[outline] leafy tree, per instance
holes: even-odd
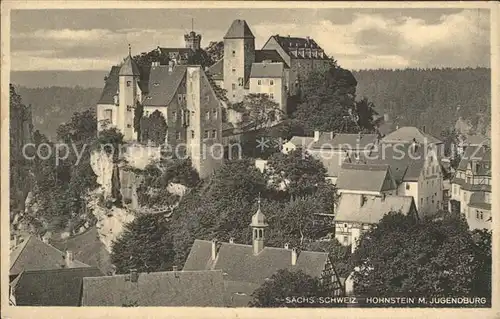
[[[383,296],[478,296],[478,283],[483,283],[490,279],[491,274],[483,274],[484,269],[481,259],[484,255],[475,242],[464,219],[445,212],[419,221],[409,216],[405,216],[399,213],[388,213],[376,227],[362,235],[359,246],[353,256],[353,265],[359,266],[359,271],[354,272],[355,291],[358,295]]]
[[[118,161],[120,154],[122,145],[124,144],[124,136],[117,128],[114,127],[100,131],[97,141],[98,146],[102,148],[108,155],[112,155],[114,161]]]
[[[325,71],[321,70],[314,71],[310,73],[308,78],[303,83],[301,89],[301,101],[293,117],[303,124],[305,133],[309,135],[315,130],[326,131],[333,131],[341,133],[357,133],[359,129],[355,115],[355,100],[356,86],[357,82],[351,72],[333,65]]]
[[[211,65],[222,59],[224,52],[224,45],[223,41],[211,41],[208,46],[204,49],[205,51],[209,57],[211,62],[210,65]]]
[[[252,294],[252,300],[249,304],[250,307],[266,307],[270,308],[285,307],[293,308],[300,307],[318,307],[319,303],[314,301],[321,297],[328,296],[328,293],[317,278],[313,278],[300,271],[293,272],[288,270],[283,269],[276,273]],[[311,302],[300,302],[300,298],[310,298]]]
[[[274,187],[279,189],[283,184],[287,193],[292,197],[301,196],[308,194],[312,194],[320,185],[325,183],[326,171],[322,163],[300,148],[286,154],[279,152],[272,155],[269,159],[266,174],[271,180]]]
[[[280,109],[278,104],[269,98],[268,94],[252,93],[245,96],[242,102],[236,103],[232,105],[233,109],[242,113],[242,121],[241,125],[246,127],[250,126],[254,129],[258,129],[273,124],[276,120],[284,115]]]
[[[375,132],[374,116],[379,114],[375,110],[375,105],[366,98],[364,98],[355,103],[356,116],[358,119],[357,123],[360,128],[366,133],[371,133]]]
[[[454,129],[446,128],[440,132],[440,137],[444,144],[444,155],[447,156],[451,156],[453,151],[453,147],[457,146],[459,141],[458,139],[459,137],[458,132]]]
[[[140,126],[142,131],[141,136],[143,141],[150,141],[157,145],[164,145],[167,132],[167,123],[162,113],[157,110],[148,117],[143,118]]]
[[[305,249],[312,251],[317,251],[324,252],[328,253],[330,257],[333,261],[335,269],[338,275],[343,278],[347,278],[353,269],[351,262],[351,246],[343,246],[338,240],[334,239],[329,241],[313,241],[307,244]]]
[[[160,214],[147,214],[145,215],[140,215],[133,221],[125,225],[123,233],[112,243],[111,260],[116,267],[117,274],[126,273],[131,269],[137,269],[138,272],[153,272],[170,270],[173,264],[174,254],[172,240],[172,232],[164,216]]]

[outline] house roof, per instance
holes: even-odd
[[[130,282],[130,274],[89,278],[83,278],[83,289],[82,306],[168,306],[205,307],[224,307],[224,287],[222,271],[170,271],[168,272],[138,273],[137,282]]]
[[[118,92],[119,86],[119,77],[118,75],[120,70],[120,66],[112,66],[112,67],[106,79],[104,88],[102,92],[101,96],[98,102],[98,104],[114,104],[114,95]]]
[[[260,62],[267,61],[276,62],[280,62],[284,64],[285,68],[289,68],[289,67],[286,62],[276,50],[255,50],[255,62],[259,63]]]
[[[139,76],[140,72],[137,64],[130,55],[128,55],[125,60],[120,67],[119,76]]]
[[[110,259],[110,254],[104,245],[100,240],[96,227],[92,227],[83,233],[60,241],[51,241],[51,244],[58,249],[62,251],[70,250],[74,253],[74,258],[87,264],[99,268],[104,274],[108,274],[114,270]]]
[[[66,267],[65,258],[65,253],[33,236],[29,236],[20,244],[14,248],[10,255],[10,275],[17,275],[23,271],[34,270],[43,270],[60,269]],[[91,267],[77,260],[74,260],[71,268],[76,268]]]
[[[481,135],[469,135],[471,136],[467,136],[465,140],[465,144],[477,146],[482,145],[490,145],[491,141],[492,140],[488,137]]]
[[[308,145],[312,143],[314,140],[314,138],[312,137],[298,136],[293,136],[288,142],[294,144],[296,147],[300,147],[306,149]]]
[[[406,215],[409,213],[414,205],[414,201],[412,196],[404,196],[386,195],[385,198],[381,196],[371,196],[356,194],[342,193],[340,197],[336,212],[335,219],[336,222],[354,222],[372,224],[376,224],[382,219],[384,215],[392,211],[396,212],[400,212]]]
[[[340,153],[334,152],[327,154],[322,154],[319,152],[311,152],[311,155],[320,161],[326,169],[327,171],[327,176],[330,177],[338,177],[339,174],[343,163],[345,161],[342,154]]]
[[[341,149],[362,150],[371,145],[377,143],[378,138],[378,134],[336,134],[329,132],[321,132],[318,140],[311,145],[311,149]]]
[[[475,192],[471,194],[468,205],[475,208],[483,209],[487,210],[491,210],[491,204],[486,202],[485,196],[485,192],[483,191],[478,191],[480,192]]]
[[[254,39],[255,38],[248,25],[245,20],[242,20],[238,19],[233,21],[225,36],[224,35],[224,39],[233,39],[250,38]]]
[[[401,127],[395,131],[386,135],[382,140],[383,142],[388,143],[397,143],[401,142],[410,143],[415,139],[419,143],[424,144],[427,140],[427,143],[432,144],[440,144],[443,142],[429,134],[426,133],[419,129],[415,127]]]
[[[223,58],[222,58],[214,64],[208,69],[208,73],[211,75],[214,80],[223,80],[224,78],[224,62]]]
[[[320,50],[323,50],[317,43],[315,40],[310,38],[292,37],[289,36],[285,37],[279,35],[275,35],[270,38],[274,38],[277,43],[289,54],[292,49],[303,48],[308,48]],[[328,59],[325,53],[322,59]],[[321,59],[321,57],[317,57],[316,59]],[[297,58],[302,58],[300,56]],[[294,57],[292,58],[296,58],[298,57]]]
[[[468,146],[462,155],[461,160],[457,169],[463,171],[467,170],[468,166],[471,161],[485,162],[486,163],[491,162],[491,148],[487,147],[483,145],[479,145],[477,146]],[[491,166],[490,168],[490,175],[491,173]],[[488,174],[486,171],[484,173]]]
[[[363,164],[343,163],[336,184],[338,189],[357,191],[380,192],[390,190],[396,187],[394,180],[392,180],[389,165],[385,164]]]
[[[178,65],[174,66],[172,71],[169,71],[169,66],[162,65],[158,66],[152,66],[151,68],[149,82],[149,94],[144,98],[143,103],[144,106],[165,106],[169,105],[175,94],[178,88],[185,76],[187,67],[184,65]]]
[[[272,63],[264,62],[262,63],[253,63],[251,67],[250,78],[282,78],[284,73],[284,64],[282,63]]]
[[[226,305],[234,307],[248,307],[249,303],[253,298],[251,296],[254,291],[260,287],[261,285],[247,282],[224,280],[225,292],[225,301]]]
[[[250,245],[223,243],[219,244],[219,248],[216,260],[212,262],[211,257],[212,241],[195,240],[192,248],[184,266],[183,270],[196,270],[219,269],[223,271],[224,275],[224,280],[257,284],[262,284],[266,278],[269,278],[280,269],[287,269],[291,271],[296,271],[300,270],[312,277],[320,277],[328,261],[328,254],[323,252],[302,251],[298,254],[296,265],[291,265],[291,249],[278,248],[272,247],[266,247],[257,255],[253,255],[253,247]]]
[[[57,269],[47,270],[25,271],[20,274],[12,285],[15,293],[16,305],[19,306],[80,306],[82,289],[83,277],[97,277],[103,275],[100,270],[94,267],[81,268]]]

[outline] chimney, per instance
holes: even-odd
[[[333,139],[335,135],[333,131],[331,132],[330,133],[330,139]]]
[[[174,67],[175,63],[173,60],[169,60],[169,66],[168,71],[171,72],[172,72]]]
[[[314,140],[315,142],[319,141],[320,133],[319,131],[314,131]]]
[[[212,241],[211,254],[212,260],[215,260],[217,255],[217,239],[213,239]]]
[[[136,282],[138,281],[138,274],[137,269],[130,269],[130,281],[135,283]]]
[[[360,142],[362,134],[361,136],[361,132],[358,133],[357,142]]]
[[[425,133],[426,131],[426,127],[424,126],[426,125],[422,126],[422,132]]]
[[[291,252],[291,263],[293,266],[296,265],[298,256],[298,252],[297,248],[293,248]]]
[[[234,244],[234,237],[230,237],[229,240],[229,242],[230,244]]]
[[[66,253],[65,259],[66,265],[67,268],[71,268],[73,264],[74,258],[73,252],[71,250],[67,250]]]
[[[284,245],[284,249],[289,249],[289,243],[285,243]]]
[[[173,272],[178,271],[178,266],[173,265],[175,266],[172,267],[172,271],[175,271]]]

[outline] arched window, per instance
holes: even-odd
[[[263,238],[263,230],[261,229],[259,229],[259,238]]]

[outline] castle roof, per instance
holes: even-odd
[[[440,144],[443,142],[429,134],[426,133],[419,129],[415,127],[402,127],[397,130],[385,136],[382,141],[386,143],[409,143],[413,141],[414,138],[417,143],[423,144],[425,142],[432,144]]]
[[[259,63],[260,62],[268,61],[273,62],[281,62],[284,64],[285,68],[289,68],[289,66],[286,62],[276,50],[255,50],[255,62]]]
[[[262,63],[253,63],[251,67],[250,79],[251,78],[282,78],[283,76],[284,68],[284,64],[282,63],[272,63],[264,62]]]
[[[224,35],[224,39],[237,39],[248,38],[253,39],[255,38],[248,25],[245,20],[242,20],[238,19],[233,21],[225,36]]]
[[[324,52],[324,50],[319,46],[315,40],[308,37],[304,38],[300,37],[292,37],[288,36],[286,37],[278,35],[273,35],[275,36],[271,36],[282,48],[286,52],[290,55],[292,50],[301,49],[313,49],[318,50]],[[323,56],[314,57],[314,59],[323,59],[327,61],[328,57],[325,53]],[[310,57],[299,55],[295,56],[292,56],[292,58],[310,58]]]
[[[118,92],[119,88],[119,77],[118,75],[120,70],[120,66],[112,66],[110,71],[107,77],[106,78],[105,85],[100,98],[98,102],[98,104],[114,104],[114,95]]]
[[[135,62],[131,56],[129,54],[121,66],[119,73],[119,76],[140,76],[140,72],[136,62]]]
[[[150,70],[149,84],[148,91],[148,95],[144,98],[143,103],[144,106],[167,106],[173,98],[178,88],[185,76],[187,67],[186,65],[175,65],[171,71],[169,66],[162,65],[158,66],[152,66]]]

